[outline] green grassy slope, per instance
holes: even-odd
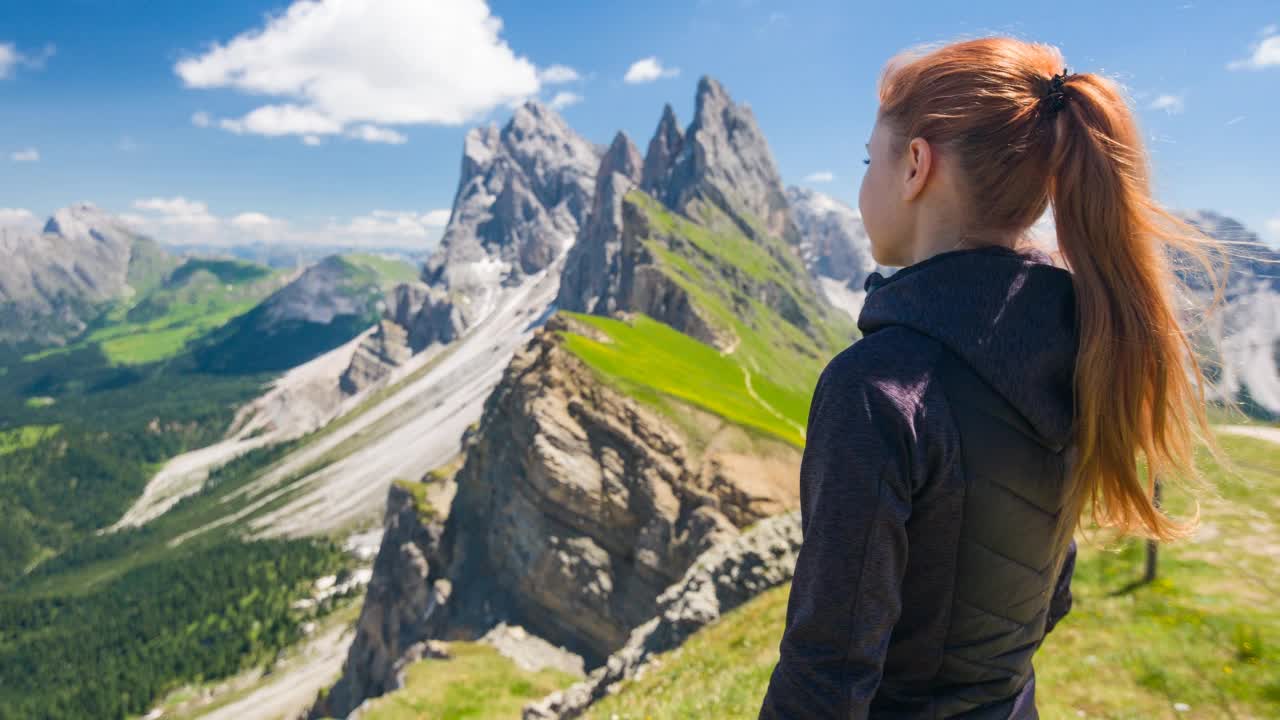
[[[140,269],[139,292],[118,302],[97,319],[84,334],[65,347],[51,349],[25,356],[29,362],[87,347],[98,346],[112,365],[140,365],[160,361],[178,355],[189,342],[222,326],[235,317],[249,311],[279,285],[279,275],[266,267],[240,261],[191,258],[162,278],[155,277],[158,269],[149,265]]]
[[[1203,467],[1219,491],[1202,502],[1202,531],[1197,540],[1162,547],[1158,582],[1122,593],[1142,572],[1143,544],[1135,541],[1106,544],[1083,540],[1073,587],[1074,609],[1050,635],[1036,657],[1038,706],[1044,719],[1105,718],[1280,718],[1280,587],[1275,584],[1275,569],[1280,561],[1280,455],[1275,444],[1246,438],[1222,437],[1237,474],[1206,461]],[[589,719],[754,718],[777,657],[789,587],[783,586],[765,593],[694,635],[684,646],[661,657],[662,665],[593,708]],[[1187,497],[1173,492],[1168,504],[1176,515],[1190,512]]]
[[[373,700],[361,716],[367,720],[450,720],[461,718],[476,720],[502,720],[518,717],[522,706],[574,681],[574,677],[561,671],[546,669],[536,672],[524,671],[489,645],[469,642],[454,642],[449,644],[451,659],[424,659],[407,667],[406,689]]]
[[[694,204],[695,220],[671,211],[649,195],[636,189],[625,197],[632,211],[639,213],[648,232],[639,240],[652,257],[654,266],[688,295],[694,308],[730,343],[724,352],[700,342],[640,313],[622,320],[567,313],[572,320],[590,325],[591,333],[565,333],[565,346],[600,374],[602,380],[654,406],[679,414],[662,400],[668,396],[703,408],[743,426],[801,447],[812,387],[825,362],[855,338],[853,324],[817,296],[795,251],[782,240],[757,231],[753,240],[724,212],[707,204]]]
[[[564,341],[567,348],[601,374],[603,380],[618,389],[664,411],[670,409],[661,396],[667,395],[703,408],[736,423],[780,438],[798,447],[803,446],[803,432],[809,398],[798,390],[780,387],[764,377],[751,374],[734,355],[723,355],[713,348],[641,314],[628,321],[566,312],[573,320],[584,323],[606,338],[604,342],[582,334],[564,333]],[[764,396],[778,403],[763,401]]]
[[[349,254],[328,257],[309,270],[331,284],[323,292],[353,298],[355,313],[334,316],[328,323],[318,323],[288,313],[283,317],[276,312],[277,304],[295,288],[288,287],[194,344],[194,353],[202,369],[218,373],[277,372],[293,367],[343,344],[377,322],[384,294],[396,284],[416,278],[416,269],[404,261],[365,254]]]

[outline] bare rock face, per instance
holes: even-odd
[[[708,319],[688,290],[653,255],[647,242],[666,232],[652,222],[652,214],[636,196],[648,196],[660,203],[660,213],[674,213],[693,223],[702,223],[708,211],[718,213],[716,222],[731,224],[732,231],[765,243],[764,234],[787,242],[782,245],[771,243],[780,252],[793,252],[798,236],[772,155],[749,107],[733,102],[718,81],[704,76],[697,88],[695,119],[683,132],[671,107],[666,105],[637,176],[630,143],[621,134],[615,141],[598,176],[594,211],[573,247],[557,306],[582,313],[611,314],[619,311],[643,313],[724,351],[734,346],[737,338]],[[771,303],[775,298],[785,317],[803,328],[808,321],[803,312],[782,306],[791,298],[748,277],[721,278],[741,297],[758,297]],[[666,233],[667,249],[699,266],[708,264],[697,259],[699,252],[679,237]],[[729,271],[722,267],[709,269],[715,274]]]
[[[655,615],[633,630],[624,646],[614,653],[585,680],[525,707],[522,716],[524,720],[566,720],[580,716],[589,706],[617,689],[621,683],[642,673],[654,656],[678,647],[697,631],[757,595],[791,579],[802,540],[798,511],[764,520],[747,532],[702,554],[677,583],[670,586],[658,597]]]
[[[670,105],[666,103],[657,129],[649,144],[644,161],[641,184],[642,189],[656,196],[664,194],[668,186],[670,175],[676,159],[680,154],[684,144],[684,134]]]
[[[61,342],[83,331],[96,312],[98,304],[131,293],[131,271],[144,270],[165,255],[153,241],[137,233],[122,221],[88,203],[80,203],[58,211],[47,222],[41,232],[16,228],[0,228],[0,255],[5,259],[0,265],[0,341],[31,341],[42,344]],[[158,265],[154,270],[157,274],[162,271]]]
[[[588,329],[556,316],[515,359],[487,404],[476,440],[458,477],[458,489],[440,550],[453,591],[439,631],[446,634],[478,634],[502,620],[517,624],[594,662],[623,644],[631,628],[653,614],[656,595],[677,579],[699,553],[738,533],[725,507],[732,504],[735,520],[749,522],[795,505],[798,451],[777,449],[779,463],[762,462],[750,472],[764,476],[736,482],[721,471],[732,464],[726,438],[743,432],[709,416],[711,443],[697,451],[673,422],[599,382],[558,340],[557,332]],[[743,503],[741,493],[754,497]]]
[[[403,669],[408,663],[431,655],[432,646],[426,643],[425,624],[448,595],[448,583],[433,585],[427,582],[429,568],[443,531],[440,522],[425,522],[413,494],[393,483],[389,494],[382,541],[357,627],[357,635],[350,648],[341,679],[311,710],[309,717],[344,717],[367,699],[401,687]]]
[[[683,212],[696,198],[710,202],[741,221],[744,230],[750,237],[758,233],[755,223],[762,223],[764,232],[794,242],[796,238],[781,180],[766,140],[747,104],[735,104],[718,81],[704,75],[698,83],[694,120],[681,137],[670,130],[675,118],[666,109],[650,149],[652,157],[646,159],[646,168],[654,173],[645,177],[646,188],[672,209]],[[666,159],[674,146],[679,148],[674,157]]]
[[[397,368],[409,360],[412,354],[408,341],[408,333],[404,328],[392,321],[384,318],[370,335],[357,346],[350,364],[339,379],[339,387],[344,394],[353,395],[382,382]]]
[[[556,112],[532,100],[517,109],[502,131],[493,126],[470,130],[465,141],[461,176],[450,221],[438,250],[429,258],[421,273],[428,290],[405,291],[419,302],[402,310],[397,322],[409,330],[410,344],[416,352],[432,342],[449,342],[498,308],[504,289],[519,283],[521,279],[547,268],[570,247],[589,210],[600,156],[598,148],[574,132]]]
[[[569,251],[557,301],[559,307],[607,315],[620,308],[615,288],[608,281],[620,273],[623,226],[624,196],[640,181],[642,161],[635,147],[624,133],[619,132],[604,156],[596,176],[592,207],[589,218],[580,231],[579,238]]]

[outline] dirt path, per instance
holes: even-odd
[[[1214,427],[1217,431],[1232,434],[1250,437],[1269,441],[1275,443],[1280,444],[1280,427],[1245,425],[1216,425]]]
[[[787,417],[777,410],[756,393],[752,384],[751,373],[745,366],[742,367],[746,389],[750,397],[778,419],[794,428],[802,438],[806,438],[806,428]]]

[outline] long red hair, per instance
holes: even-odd
[[[1180,316],[1178,279],[1171,266],[1175,258],[1194,259],[1217,287],[1214,260],[1223,256],[1211,239],[1160,207],[1151,196],[1147,159],[1136,123],[1118,85],[1095,73],[1066,73],[1061,53],[1055,47],[1007,38],[986,38],[905,54],[889,62],[880,84],[880,116],[903,142],[919,136],[957,159],[973,201],[975,230],[1023,233],[1052,205],[1059,250],[1074,280],[1080,341],[1075,371],[1073,528],[1087,499],[1095,521],[1127,533],[1169,539],[1188,533],[1194,524],[1176,522],[1161,511],[1154,499],[1154,478],[1195,478],[1193,453],[1199,439],[1211,443],[1200,366]],[[1145,481],[1139,470],[1140,459],[1148,465]]]

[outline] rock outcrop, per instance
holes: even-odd
[[[597,196],[591,217],[574,246],[558,300],[559,308],[604,315],[619,311],[643,313],[724,351],[734,348],[738,340],[728,322],[713,317],[689,284],[714,292],[738,319],[750,323],[752,297],[777,310],[785,319],[808,333],[810,318],[799,306],[818,294],[813,280],[796,267],[800,239],[772,155],[749,107],[734,103],[719,82],[704,76],[698,86],[694,121],[682,132],[670,106],[665,107],[637,177],[636,156],[624,135],[616,138],[597,177]],[[774,256],[765,262],[780,268],[779,276],[791,276],[787,288],[775,277],[736,266],[731,245],[742,238]],[[706,238],[705,243],[691,242],[687,230]]]
[[[408,341],[408,333],[403,327],[390,320],[383,318],[378,324],[374,331],[357,346],[350,363],[339,379],[339,387],[345,395],[355,395],[384,381],[396,369],[408,361],[412,354]]]
[[[609,280],[620,275],[622,267],[623,210],[626,193],[640,182],[642,172],[640,155],[628,137],[619,131],[603,158],[596,176],[591,212],[567,258],[557,303],[561,307],[599,314],[609,314],[620,308],[619,286]]]
[[[460,180],[448,226],[438,249],[421,270],[425,286],[397,292],[410,302],[397,302],[398,323],[408,330],[410,345],[415,352],[434,342],[448,343],[500,306],[503,292],[547,267],[568,249],[590,209],[594,179],[601,159],[598,148],[574,132],[556,112],[532,100],[517,108],[510,121],[500,131],[494,126],[473,129],[466,135]]]
[[[497,389],[488,399],[476,441],[457,477],[458,487],[439,554],[445,563],[431,579],[447,578],[453,589],[435,632],[445,637],[479,635],[500,621],[512,622],[595,663],[623,644],[631,628],[653,615],[656,596],[678,578],[701,552],[737,534],[737,527],[796,505],[799,451],[774,441],[751,438],[739,428],[689,408],[689,421],[701,424],[709,440],[700,448],[673,421],[602,383],[559,341],[560,332],[590,332],[586,327],[556,315],[513,360]],[[761,461],[755,464],[739,462],[752,444]]]
[[[652,157],[646,159],[645,169],[652,172],[643,178],[642,186],[669,207],[692,217],[691,204],[696,200],[710,202],[741,222],[743,231],[754,238],[762,231],[792,242],[797,240],[780,177],[766,140],[748,105],[735,103],[718,81],[706,76],[700,79],[696,94],[694,119],[683,135],[673,132],[674,116],[667,107],[649,149]]]
[[[124,222],[90,204],[82,203],[57,211],[39,232],[16,228],[0,228],[0,253],[5,259],[0,265],[0,342],[60,343],[82,332],[99,311],[102,303],[142,290],[144,285],[153,284],[175,263],[154,241],[134,231]]]
[[[403,486],[393,484],[388,495],[383,537],[357,626],[357,635],[350,648],[341,679],[312,709],[310,717],[345,717],[365,699],[383,694],[401,686],[404,665],[429,655],[426,625],[449,592],[447,582],[434,585],[428,582],[428,567],[436,553],[443,530],[442,521],[424,517],[419,499]]]
[[[523,720],[566,720],[580,716],[590,705],[617,690],[622,682],[640,676],[656,655],[679,647],[694,633],[755,596],[791,579],[802,539],[799,515],[797,511],[763,520],[747,532],[702,554],[678,582],[669,587],[658,597],[655,616],[632,631],[625,645],[581,682],[524,707]]]

